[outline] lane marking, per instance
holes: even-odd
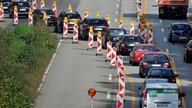
[[[117,9],[119,6],[119,4],[117,4]]]
[[[115,22],[117,22],[117,18],[116,17]]]
[[[116,11],[116,14],[118,14],[118,11]]]
[[[162,23],[162,20],[160,18],[159,22]]]
[[[165,37],[163,38],[164,42],[166,42],[166,38]]]
[[[112,79],[112,74],[109,74],[109,81],[113,80]]]
[[[162,28],[161,31],[164,32],[164,28]]]
[[[107,91],[107,99],[110,99],[110,91]]]
[[[169,49],[166,48],[166,52],[169,53]]]

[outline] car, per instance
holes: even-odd
[[[191,39],[192,39],[191,27],[189,23],[187,22],[175,22],[171,24],[169,29],[169,33],[168,40],[169,42],[174,44],[176,42],[187,42]]]
[[[8,11],[9,4],[10,6],[12,4],[12,0],[0,0],[1,3],[2,1],[4,11]]]
[[[149,78],[151,79],[146,79],[143,83],[141,87],[138,87],[139,91],[139,108],[182,108],[182,97],[186,96],[185,95],[185,93],[181,93],[181,92],[177,83],[169,83],[168,79],[158,78]]]
[[[151,44],[144,43],[140,44],[136,44],[133,48],[134,49],[130,52],[129,57],[129,63],[133,65],[134,66],[135,65],[139,65],[139,64],[145,53],[150,52],[152,52],[159,51],[154,44]]]
[[[54,14],[53,10],[50,8],[39,8],[35,10],[34,9],[33,16],[34,22],[38,21],[39,20],[43,20],[44,11],[46,14],[47,20],[47,24],[50,25],[55,25],[56,21],[56,16]]]
[[[63,21],[66,16],[68,20],[68,32],[73,32],[73,30],[74,22],[77,21],[78,25],[79,25],[82,20],[81,15],[76,11],[74,12],[61,12],[57,18],[56,19],[56,23],[54,27],[55,32],[57,32],[62,33],[63,31]]]
[[[79,27],[78,31],[79,29],[79,36],[80,38],[86,40],[84,39],[88,39],[90,26],[91,27],[93,27],[94,37],[93,36],[94,40],[96,40],[98,31],[101,31],[102,34],[104,28],[109,28],[109,26],[105,18],[101,16],[99,17],[88,17],[84,18],[84,20],[80,23]]]
[[[117,51],[117,55],[129,55],[129,54],[132,50],[135,45],[138,44],[144,43],[144,41],[139,34],[124,34],[121,40],[120,38],[119,40],[116,44]]]
[[[102,48],[106,49],[107,47],[107,43],[108,41],[113,42],[112,45],[113,46],[115,46],[117,40],[118,41],[126,32],[127,31],[123,28],[112,27],[108,28],[104,28],[103,30],[102,37]]]
[[[14,7],[17,6],[18,12],[18,16],[24,16],[28,18],[28,15],[30,6],[28,2],[24,1],[13,1],[11,5],[10,4],[8,8],[9,12],[9,16],[11,19],[14,15]]]
[[[176,83],[176,77],[178,77],[178,75],[174,74],[173,70],[170,68],[166,68],[162,67],[164,68],[151,68],[148,73],[146,77],[146,79],[151,78],[165,78],[169,80],[169,82]]]
[[[143,58],[142,58],[140,63],[139,64],[139,75],[141,78],[146,76],[148,72],[151,68],[158,68],[162,67],[171,68],[171,61],[170,59],[165,53],[161,52],[148,52],[144,54]]]
[[[192,62],[192,40],[190,40],[186,45],[184,50],[184,54],[183,59],[186,63]]]

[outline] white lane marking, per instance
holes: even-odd
[[[166,52],[169,53],[169,49],[166,49]]]
[[[164,28],[162,28],[161,31],[164,32]]]
[[[118,11],[116,11],[116,14],[118,14]]]
[[[160,18],[159,22],[162,23],[162,20]]]
[[[115,22],[117,22],[117,19],[115,19]]]
[[[119,4],[117,4],[117,9],[119,6]]]
[[[166,42],[166,38],[163,38],[164,42]]]
[[[107,91],[107,99],[110,99],[110,91]]]
[[[112,74],[109,74],[109,81],[113,80],[112,79]]]
[[[121,0],[117,0],[119,1]]]
[[[51,66],[52,65],[58,51],[60,46],[61,46],[62,40],[63,39],[61,39],[58,44],[56,50],[56,51],[53,55],[51,60],[43,76],[41,84],[39,85],[38,92],[40,91],[42,87],[46,77],[48,73]]]

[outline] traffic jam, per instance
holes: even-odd
[[[182,90],[181,83],[179,78],[180,76],[176,68],[180,66],[174,62],[174,59],[167,49],[159,47],[158,41],[153,35],[157,35],[157,26],[151,23],[150,20],[154,20],[147,17],[145,7],[147,1],[141,0],[134,0],[136,12],[134,16],[134,20],[126,21],[126,18],[120,16],[118,20],[116,19],[117,26],[112,26],[112,20],[109,14],[102,16],[99,9],[91,17],[89,9],[85,7],[82,12],[74,11],[72,5],[68,3],[67,11],[58,12],[57,3],[56,1],[52,2],[51,8],[47,8],[44,0],[39,3],[35,0],[29,1],[22,1],[2,0],[0,4],[0,21],[3,22],[6,20],[5,13],[9,18],[13,19],[12,24],[14,26],[18,25],[20,16],[24,16],[27,20],[26,22],[30,25],[35,25],[39,21],[43,21],[45,25],[51,28],[54,34],[60,35],[62,41],[70,40],[70,44],[87,46],[86,47],[87,52],[91,51],[95,51],[95,56],[102,57],[104,62],[109,65],[109,69],[114,69],[116,73],[118,83],[115,97],[115,108],[123,108],[127,107],[126,99],[127,101],[126,92],[127,85],[132,77],[130,73],[130,68],[137,68],[138,72],[134,73],[136,78],[141,79],[142,83],[140,83],[136,89],[133,86],[132,96],[133,100],[129,99],[131,101],[137,101],[134,104],[140,108],[186,108],[185,96],[189,95]],[[166,39],[171,48],[178,45],[182,45],[184,46],[182,54],[178,57],[182,58],[180,62],[184,62],[186,64],[191,65],[192,59],[192,30],[189,22],[184,21],[187,17],[188,0],[158,0],[157,5],[159,15],[157,16],[160,21],[167,19],[172,20],[172,18],[178,17],[178,20],[176,20],[168,26],[167,35]],[[93,99],[97,94],[97,89],[93,88],[88,89],[88,95]],[[134,108],[133,102],[128,103]],[[37,9],[37,3],[41,7]],[[130,85],[134,84],[134,80]],[[91,108],[93,108],[93,104],[92,102]],[[123,24],[128,23],[127,26]],[[134,96],[137,100],[133,98]]]

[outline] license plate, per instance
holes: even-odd
[[[168,107],[168,104],[164,103],[157,103],[157,107]]]
[[[20,9],[20,11],[26,11],[26,9]]]
[[[102,30],[102,28],[94,28],[94,30]]]
[[[129,44],[129,46],[135,46],[135,44]]]
[[[162,65],[160,64],[152,64],[153,67],[160,67]]]

